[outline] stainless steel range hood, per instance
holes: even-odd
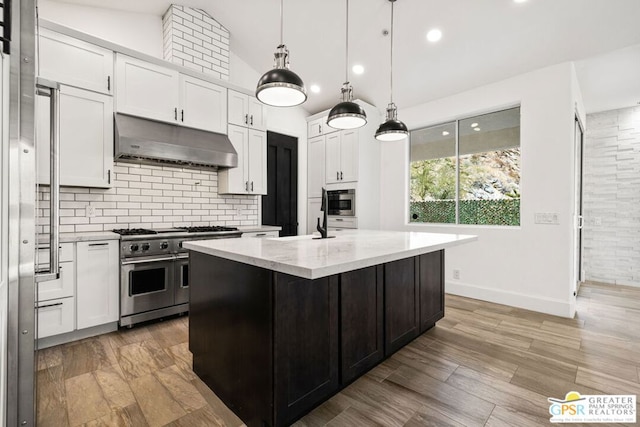
[[[163,163],[201,167],[220,167],[229,168],[238,166],[238,156],[227,135],[211,132],[193,129],[122,114],[115,113],[115,158],[120,161],[124,161],[140,163]]]

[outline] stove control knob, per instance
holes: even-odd
[[[179,245],[180,248],[184,247],[183,246],[183,242],[180,242]]]
[[[163,249],[167,249],[169,245],[168,246],[168,242],[163,242],[160,244],[160,248]]]
[[[142,247],[141,247],[143,251],[149,250],[150,248],[150,244],[146,243],[142,244]]]
[[[139,248],[138,244],[133,244],[130,246],[130,250],[133,252],[138,251],[139,249]]]

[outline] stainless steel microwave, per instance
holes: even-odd
[[[356,216],[355,203],[355,189],[349,189],[347,190],[332,190],[327,192],[328,202],[328,215],[347,216]]]

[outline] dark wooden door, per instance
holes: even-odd
[[[418,271],[416,264],[416,258],[408,258],[384,264],[385,321],[385,354],[390,355],[419,335],[419,284]]]
[[[304,279],[280,273],[275,273],[274,300],[274,403],[275,425],[288,425],[318,403],[324,400],[338,390],[338,277],[334,276],[313,280]]]
[[[344,273],[340,275],[341,364],[341,384],[345,385],[361,375],[382,360],[384,355],[383,266],[374,266],[363,269]]]
[[[425,254],[419,256],[420,286],[420,334],[434,326],[437,321],[444,317],[444,250]]]
[[[262,224],[282,226],[281,236],[290,236],[297,235],[298,230],[297,207],[297,189],[298,163],[297,138],[273,132],[267,131],[267,195],[262,196]]]

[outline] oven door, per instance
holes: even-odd
[[[125,259],[121,262],[121,317],[174,305],[175,256],[163,256],[161,257],[148,257]]]
[[[177,257],[175,272],[176,276],[175,283],[175,304],[189,303],[189,255],[186,253],[180,253]]]

